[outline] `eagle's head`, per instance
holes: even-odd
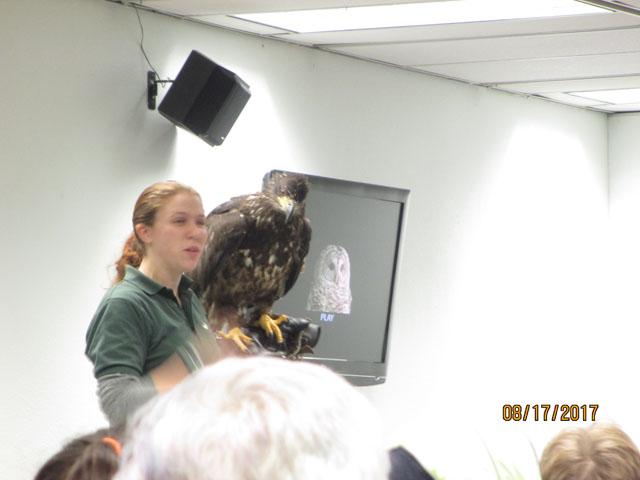
[[[287,221],[290,219],[296,209],[303,209],[305,200],[309,190],[309,184],[307,179],[304,175],[285,172],[273,172],[268,183],[267,187],[276,198],[281,207],[285,212]]]

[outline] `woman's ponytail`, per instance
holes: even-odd
[[[124,244],[122,254],[119,260],[115,263],[116,271],[116,277],[113,283],[115,285],[124,279],[125,271],[125,267],[129,265],[135,268],[138,268],[142,262],[143,254],[142,248],[138,239],[133,231]]]

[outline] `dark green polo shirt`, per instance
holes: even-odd
[[[85,353],[94,364],[94,376],[98,378],[108,374],[119,373],[142,376],[160,365],[179,349],[189,344],[195,333],[203,328],[207,328],[206,315],[195,294],[190,288],[192,281],[186,276],[182,277],[179,287],[182,306],[178,303],[172,290],[154,281],[134,268],[127,265],[124,279],[110,289],[102,300],[89,326],[86,337],[87,344]]]

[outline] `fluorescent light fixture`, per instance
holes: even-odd
[[[624,104],[640,103],[640,88],[632,88],[628,89],[603,90],[595,91],[567,92],[568,94],[602,102],[602,103],[617,104],[617,105]]]
[[[445,1],[360,7],[340,8],[234,15],[235,17],[299,33],[380,28],[391,27],[429,25],[532,18],[602,13],[611,13],[607,10],[573,0],[445,0]]]

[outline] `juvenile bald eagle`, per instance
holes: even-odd
[[[283,316],[274,319],[270,314],[273,303],[287,293],[293,286],[303,268],[311,238],[311,225],[305,214],[305,201],[309,188],[308,180],[303,175],[284,172],[272,172],[262,191],[252,194],[235,197],[215,208],[207,217],[208,235],[198,267],[192,274],[194,281],[194,289],[200,297],[212,327],[219,331],[223,326],[219,323],[232,311],[239,324],[223,335],[234,340],[241,349],[247,349],[240,339],[249,345],[251,341],[242,331],[242,327],[261,325],[268,336],[274,336],[279,344],[284,340],[278,325],[287,318]]]

